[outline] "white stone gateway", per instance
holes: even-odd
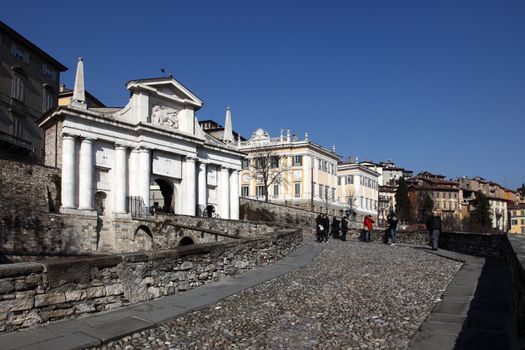
[[[239,172],[241,168],[241,159],[246,155],[237,149],[235,143],[221,141],[209,135],[202,130],[195,115],[204,102],[172,77],[136,80],[126,83],[131,96],[128,104],[122,108],[88,108],[85,102],[83,64],[81,58],[78,65],[75,86],[74,99],[70,105],[59,107],[38,120],[45,133],[45,165],[60,167],[62,172],[61,212],[77,213],[107,217],[130,217],[131,203],[139,203],[142,210],[149,210],[154,203],[150,203],[152,182],[158,183],[169,208],[176,214],[196,215],[208,205],[212,205],[223,219],[239,219]]]

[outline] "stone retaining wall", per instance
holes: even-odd
[[[72,318],[85,314],[108,310],[180,292],[279,260],[297,248],[302,243],[302,230],[285,230],[278,232],[268,233],[259,238],[186,246],[171,250],[164,250],[108,256],[73,258],[43,261],[36,263],[20,263],[0,265],[0,333],[8,332],[49,321]]]
[[[61,230],[62,224],[60,215],[53,214],[60,206],[60,180],[58,169],[6,160],[0,160],[0,251],[17,251],[21,253],[32,252],[58,252],[63,250],[64,243],[61,236]]]

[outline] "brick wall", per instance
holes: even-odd
[[[0,265],[0,333],[12,331],[48,321],[77,317],[84,314],[94,313],[165,296],[187,290],[279,260],[297,248],[302,243],[302,230],[284,230],[265,234],[258,238],[180,247],[176,249],[119,255],[92,257],[80,257],[41,261],[37,263],[20,263]]]

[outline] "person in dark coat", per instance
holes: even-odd
[[[428,218],[426,222],[426,226],[430,236],[431,240],[431,244],[432,250],[437,250],[438,248],[439,236],[442,230],[442,228],[441,217],[439,216],[438,215],[437,211],[433,211],[432,216]]]
[[[388,215],[387,219],[389,226],[388,230],[389,229],[392,245],[396,245],[397,229],[398,219],[394,212],[393,211]]]
[[[343,216],[341,222],[341,239],[342,241],[346,241],[346,237],[348,230],[348,218],[345,216]]]
[[[331,226],[331,232],[332,236],[334,239],[338,239],[340,234],[340,223],[334,215]]]
[[[323,218],[322,214],[319,214],[316,219],[316,236],[317,242],[322,242],[323,238],[323,232],[324,228],[323,223]]]
[[[327,242],[328,240],[329,231],[330,227],[330,222],[327,214],[323,214],[323,236],[324,242]]]

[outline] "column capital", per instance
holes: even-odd
[[[125,145],[120,143],[115,143],[115,149],[118,150],[116,149],[121,150],[125,150],[129,147]]]
[[[219,170],[223,172],[228,171],[229,173],[230,168],[227,167],[223,165],[222,165],[217,166],[221,169]]]
[[[185,159],[186,162],[195,162],[193,163],[197,162],[198,158],[193,156],[186,156]]]
[[[75,135],[68,133],[62,133],[62,138],[65,139],[74,140],[79,136]]]
[[[96,141],[96,138],[92,137],[82,137],[81,140],[82,143],[92,143]]]
[[[135,148],[136,151],[140,153],[147,153],[145,152],[149,153],[151,149],[147,147],[142,146],[138,146],[140,147]]]
[[[199,169],[204,170],[206,170],[207,166],[207,163],[201,162],[199,162]]]

